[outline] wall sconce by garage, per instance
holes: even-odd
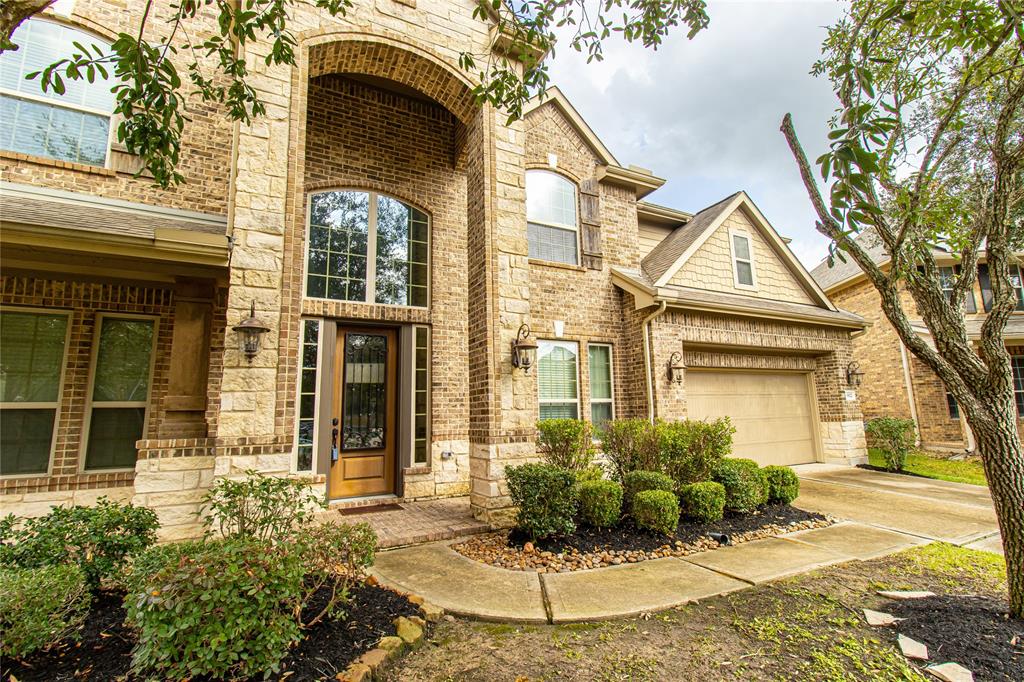
[[[852,388],[856,388],[861,385],[864,374],[864,372],[860,370],[857,362],[851,360],[846,369],[846,379],[848,387]]]
[[[251,302],[250,316],[242,320],[239,324],[234,326],[233,329],[238,335],[240,349],[246,358],[250,365],[260,349],[261,341],[263,335],[271,330],[255,316],[255,302]]]
[[[673,352],[670,357],[668,371],[669,380],[674,383],[678,384],[682,383],[686,367],[682,362],[682,355],[678,352]]]
[[[535,361],[538,346],[532,338],[529,326],[523,323],[517,333],[517,337],[512,343],[512,364],[514,368],[523,369],[527,374]]]

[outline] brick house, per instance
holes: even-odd
[[[973,436],[955,400],[934,372],[907,350],[881,309],[879,295],[851,258],[844,263],[836,261],[831,268],[825,260],[811,271],[820,286],[836,304],[863,317],[871,326],[854,340],[854,357],[864,374],[859,396],[865,419],[886,416],[912,419],[916,422],[920,445],[926,449],[944,452],[974,450]],[[1019,297],[1016,310],[1010,317],[1004,333],[1007,350],[1011,355],[1018,414],[1018,431],[1024,433],[1024,351],[1024,297],[1020,268],[1014,264],[1010,271]],[[993,301],[988,270],[982,255],[977,278],[965,302],[964,316],[969,337],[976,340]],[[951,291],[959,267],[954,255],[936,248],[933,255],[943,281]],[[874,261],[884,268],[890,259],[876,234],[867,232],[861,239]],[[915,311],[917,306],[905,288],[900,294],[904,310]],[[922,320],[912,320],[915,331],[928,341],[930,334]]]
[[[252,82],[268,106],[267,116],[250,127],[232,125],[218,110],[192,104],[181,163],[185,184],[167,192],[134,175],[138,162],[110,140],[112,102],[102,83],[60,99],[44,96],[20,78],[73,40],[104,41],[137,25],[142,8],[108,0],[78,0],[68,16],[51,9],[21,26],[23,50],[1,57],[0,106],[10,126],[0,141],[0,226],[2,230],[2,498],[4,511],[37,514],[55,504],[88,502],[103,494],[156,508],[165,540],[195,535],[197,504],[213,480],[253,469],[308,478],[329,500],[350,503],[378,495],[408,500],[468,494],[477,517],[497,521],[508,512],[503,467],[534,458],[537,418],[568,416],[601,422],[613,417],[696,418],[730,415],[738,425],[737,452],[766,462],[863,461],[865,453],[859,403],[845,378],[862,320],[832,304],[746,194],[739,192],[693,215],[642,201],[665,181],[640,168],[620,164],[557,89],[516,122],[470,96],[474,78],[457,67],[460,52],[486,53],[492,44],[490,22],[474,18],[471,0],[380,0],[357,3],[343,20],[301,3],[290,20],[298,39],[296,68],[267,67],[261,42],[246,47]],[[269,328],[253,358],[244,353],[234,328],[251,312]],[[513,367],[513,345],[525,337],[538,345],[532,369]],[[157,21],[169,13],[169,3],[156,3]]]

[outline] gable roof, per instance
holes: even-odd
[[[779,235],[744,191],[739,191],[696,213],[690,221],[677,228],[651,251],[641,262],[642,274],[656,287],[665,286],[690,258],[715,232],[734,211],[742,207],[750,216],[754,225],[764,236],[773,250],[818,304],[830,310],[837,310],[814,279],[789,248],[785,240]]]
[[[861,268],[850,255],[845,254],[845,261],[835,257],[830,268],[827,257],[811,270],[811,275],[822,289],[827,292],[831,291],[865,276]],[[879,235],[873,228],[867,227],[854,239],[869,256],[876,265],[883,266],[889,263],[891,259]],[[934,258],[950,257],[950,252],[938,247],[932,247],[932,254]]]
[[[527,102],[523,110],[524,117],[546,104],[554,105],[592,150],[601,162],[606,165],[615,166],[620,165],[612,153],[601,141],[590,127],[557,86],[553,86],[547,90],[542,99],[542,94],[536,95]]]

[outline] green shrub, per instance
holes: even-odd
[[[659,490],[673,492],[675,488],[673,480],[668,476],[660,472],[639,470],[626,473],[623,479],[623,506],[628,512],[631,508],[633,498],[637,493],[649,490]]]
[[[0,653],[15,658],[22,658],[38,650],[44,650],[69,637],[75,637],[88,612],[90,596],[83,573],[78,566],[67,564],[30,568],[14,568],[0,569]]]
[[[244,479],[219,478],[204,498],[204,519],[208,535],[214,535],[214,529],[223,537],[238,537],[272,541],[280,539],[311,518],[316,512],[326,508],[326,503],[305,481],[266,475],[249,469]]]
[[[711,481],[704,481],[683,486],[679,492],[680,503],[684,514],[688,517],[702,523],[710,523],[723,519],[726,499],[726,492],[724,487],[719,483]]]
[[[725,488],[726,502],[726,508],[744,512],[749,512],[768,501],[768,484],[765,476],[756,463],[749,459],[727,458],[720,461],[713,472],[713,480],[721,484]]]
[[[300,624],[294,613],[302,607],[304,574],[303,557],[283,543],[276,545],[239,536],[202,542],[184,543],[162,554],[166,562],[147,577],[135,583],[136,587],[126,598],[128,620],[138,631],[138,643],[133,653],[133,669],[141,678],[182,679],[205,676],[215,679],[246,678],[276,670],[289,649],[300,637]]]
[[[886,462],[886,469],[895,472],[902,471],[905,465],[906,459],[913,448],[915,439],[915,424],[914,420],[889,417],[880,417],[868,421],[865,426],[865,431],[870,444],[880,449]]]
[[[549,464],[575,472],[584,470],[591,466],[594,454],[591,424],[585,421],[576,419],[547,419],[537,422],[539,448],[545,460]]]
[[[711,422],[692,420],[685,420],[673,422],[660,422],[657,427],[658,439],[661,452],[663,471],[673,479],[678,487],[687,484],[708,480],[716,464],[731,452],[734,429],[727,416]]]
[[[762,468],[768,487],[768,501],[789,504],[799,496],[799,478],[793,470],[785,466],[770,465]]]
[[[301,530],[289,544],[289,551],[298,555],[305,570],[304,594],[294,614],[303,628],[309,628],[324,619],[335,619],[344,616],[344,607],[348,601],[350,587],[365,577],[365,569],[372,565],[377,547],[377,535],[367,523],[352,524],[326,523]],[[311,602],[311,597],[324,587],[330,588],[330,595],[325,604],[305,614],[305,609]]]
[[[651,530],[667,535],[671,535],[676,531],[680,516],[680,509],[678,499],[674,493],[662,490],[647,490],[635,494],[632,505],[632,517],[639,528]]]
[[[608,422],[601,435],[601,447],[609,463],[611,479],[622,483],[626,474],[635,471],[661,471],[661,461],[657,430],[647,419],[620,419]]]
[[[103,580],[120,578],[127,559],[154,544],[159,524],[155,513],[150,509],[114,502],[102,496],[95,506],[54,507],[46,516],[22,519],[8,517],[1,526],[0,565],[13,567],[30,568],[68,564],[78,565],[90,590],[98,590]]]
[[[606,480],[593,480],[581,482],[578,486],[579,514],[581,519],[591,526],[600,528],[614,526],[620,517],[622,509],[623,487],[617,482]]]
[[[575,529],[574,518],[576,507],[576,493],[575,478],[572,472],[560,467],[549,464],[530,464],[506,468],[507,480],[512,501],[518,507],[517,518],[517,527],[529,536],[532,541],[558,534],[572,533]]]
[[[604,480],[604,469],[598,465],[593,465],[584,469],[573,472],[577,485],[578,484],[588,481],[595,481]]]

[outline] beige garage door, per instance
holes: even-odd
[[[791,465],[815,461],[815,436],[807,376],[802,374],[745,373],[689,370],[686,375],[686,390],[689,416],[693,419],[717,418],[728,415],[736,428],[733,456],[750,458],[762,465],[769,464]]]

